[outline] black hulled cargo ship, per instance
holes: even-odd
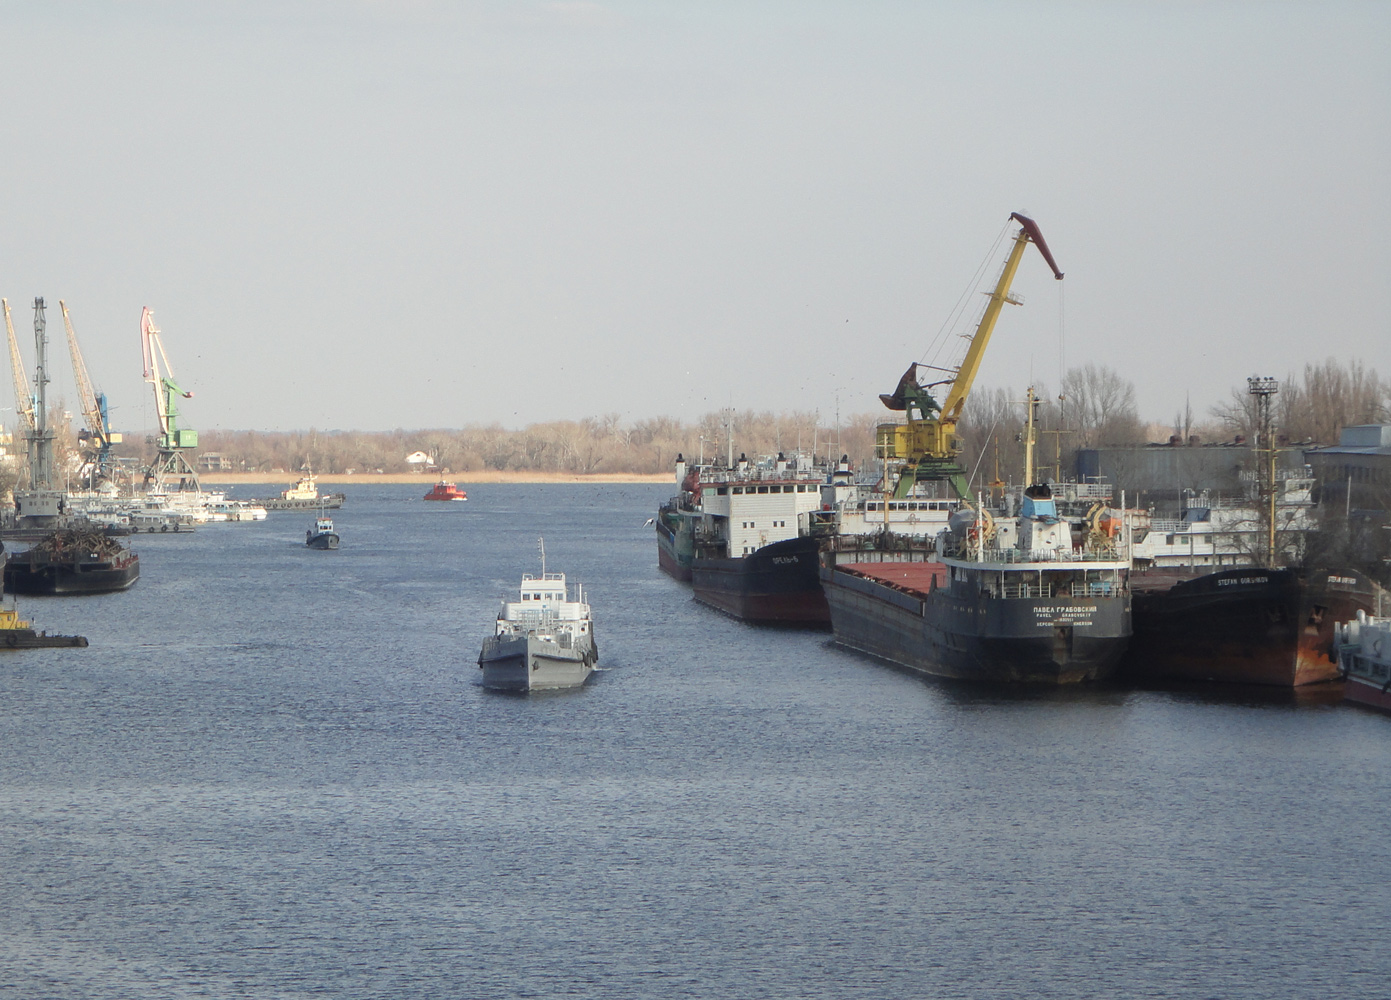
[[[1075,548],[1070,524],[1058,517],[1048,486],[1035,486],[1026,491],[1018,517],[995,519],[985,512],[962,511],[939,541],[940,562],[840,562],[822,567],[821,576],[837,643],[924,674],[974,681],[1037,684],[1065,684],[1105,679],[1113,673],[1132,635],[1128,560],[1120,558],[1107,539],[1090,536]]]
[[[1134,575],[1134,640],[1122,663],[1121,674],[1133,682],[1196,681],[1274,686],[1291,688],[1333,680],[1339,676],[1334,623],[1354,619],[1359,611],[1372,614],[1376,606],[1376,584],[1356,570],[1245,567],[1200,574],[1156,571]]]
[[[26,551],[9,555],[3,570],[4,590],[8,593],[38,595],[105,593],[127,589],[139,578],[139,556],[99,531],[57,529]]]
[[[740,557],[695,557],[692,565],[693,589],[697,599],[742,620],[753,622],[829,626],[830,617],[819,575],[819,540],[812,536],[800,536],[771,543]]]
[[[807,514],[820,508],[824,474],[817,472],[809,459],[799,456],[790,462],[781,453],[773,463],[753,464],[742,455],[730,470],[701,470],[698,481],[700,517],[692,522],[694,550],[690,568],[694,598],[744,621],[827,626],[830,618],[818,575],[818,540],[806,533]]]
[[[958,505],[956,501],[917,495],[899,500],[884,497],[883,492],[855,482],[845,455],[829,474],[804,457],[789,460],[782,456],[758,466],[742,456],[731,468],[701,467],[688,469],[678,457],[677,478],[681,492],[660,508],[656,521],[659,567],[676,579],[691,582],[697,599],[744,621],[825,628],[831,622],[819,576],[820,560],[847,553],[853,559],[921,559]]]
[[[821,507],[821,487],[826,478],[807,457],[788,459],[779,453],[776,460],[755,464],[742,455],[727,467],[688,467],[678,458],[677,477],[682,493],[660,509],[656,520],[660,569],[679,580],[690,580],[695,599],[745,621],[826,626],[830,619],[818,578],[817,539],[807,534],[807,516]]]

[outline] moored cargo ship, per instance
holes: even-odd
[[[1340,675],[1335,640],[1335,623],[1355,618],[1358,612],[1371,612],[1375,606],[1375,584],[1361,573],[1350,569],[1263,568],[1250,566],[1203,574],[1151,572],[1133,576],[1135,637],[1121,666],[1121,674],[1132,682],[1195,681],[1293,687],[1334,680]]]
[[[872,487],[855,483],[846,456],[828,473],[803,455],[788,459],[780,454],[777,459],[754,464],[743,457],[731,467],[690,468],[678,457],[677,477],[682,491],[658,511],[657,524],[659,567],[674,578],[692,583],[696,599],[742,620],[760,623],[826,627],[831,622],[818,572],[822,555],[848,553],[863,559],[921,558],[959,503],[920,495],[894,501]]]
[[[964,511],[938,544],[943,554],[938,562],[840,562],[822,567],[821,578],[838,644],[928,675],[975,681],[1034,684],[1066,684],[1104,679],[1112,674],[1132,635],[1128,563],[1108,543],[1092,537],[1075,549],[1069,524],[1057,516],[1048,487],[1036,485],[1027,491],[1018,517],[996,520],[983,512]]]
[[[675,472],[681,493],[660,508],[656,519],[659,568],[676,579],[691,582],[695,599],[746,621],[826,625],[829,620],[817,573],[817,539],[807,536],[807,514],[822,507],[821,487],[827,477],[805,455],[788,459],[783,454],[759,464],[742,456],[723,467],[687,465],[679,455]]]
[[[698,480],[700,518],[692,521],[694,550],[691,564],[693,596],[699,601],[746,621],[829,625],[829,615],[818,577],[817,540],[803,533],[807,515],[821,506],[821,486],[826,476],[816,471],[810,459],[800,455],[789,461],[781,453],[773,463],[759,466],[742,455],[731,470],[701,470]]]

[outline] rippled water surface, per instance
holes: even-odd
[[[304,548],[307,513],[274,511],[265,523],[209,526],[190,536],[138,537],[143,579],[125,595],[27,600],[21,608],[40,627],[89,635],[90,649],[0,653],[0,995],[22,997],[1022,997],[1373,997],[1388,992],[1391,720],[1343,705],[1229,694],[1081,690],[1014,696],[914,678],[830,647],[825,634],[746,627],[692,603],[688,590],[658,573],[650,517],[666,486],[478,486],[466,504],[423,504],[416,486],[349,487],[337,553]],[[475,659],[500,597],[537,565],[536,536],[545,534],[549,568],[586,584],[595,608],[603,668],[582,691],[520,699],[481,690]]]

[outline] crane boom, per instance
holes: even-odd
[[[12,322],[11,314],[7,299],[0,299],[3,309],[8,338],[15,392],[16,408],[24,421],[29,433],[35,430],[35,415],[32,395],[29,389],[29,381],[24,368]]]
[[[95,438],[100,447],[106,443],[108,431],[104,424],[96,393],[93,388],[76,336],[65,301],[60,300],[60,308],[63,316],[73,368],[73,372],[88,432]]]
[[[141,319],[141,335],[144,366],[144,380],[151,384],[155,395],[157,416],[160,427],[155,461],[146,471],[145,480],[147,488],[151,480],[162,486],[169,477],[179,476],[181,489],[188,482],[198,489],[197,473],[187,458],[187,451],[197,448],[197,431],[178,427],[177,398],[191,398],[192,393],[182,391],[173,379],[173,372],[163,348],[159,329],[154,324],[152,311],[144,306]]]
[[[876,431],[876,452],[886,462],[901,462],[904,466],[893,495],[904,497],[918,481],[947,479],[962,499],[970,499],[965,473],[958,461],[962,446],[954,433],[1004,303],[1018,304],[1019,300],[1010,295],[1010,288],[1027,245],[1035,243],[1059,281],[1063,277],[1035,221],[1018,213],[1011,213],[1010,220],[1020,224],[1014,243],[962,362],[954,374],[945,403],[941,406],[917,380],[915,363],[903,375],[895,392],[879,397],[889,409],[906,411],[907,424],[881,424]]]
[[[142,310],[141,325],[142,348],[144,363],[144,380],[151,384],[155,393],[157,417],[159,421],[162,439],[160,447],[179,447],[176,440],[180,434],[177,425],[178,414],[176,401],[178,397],[188,398],[193,394],[183,392],[173,380],[173,373],[162,345],[161,333],[154,323],[152,310],[145,306]]]

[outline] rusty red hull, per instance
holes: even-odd
[[[1132,577],[1134,637],[1119,670],[1123,677],[1138,682],[1179,680],[1295,687],[1335,680],[1340,674],[1334,642],[1334,622],[1352,619],[1358,610],[1370,611],[1375,603],[1371,581],[1354,571],[1243,568],[1221,571],[1187,579]]]

